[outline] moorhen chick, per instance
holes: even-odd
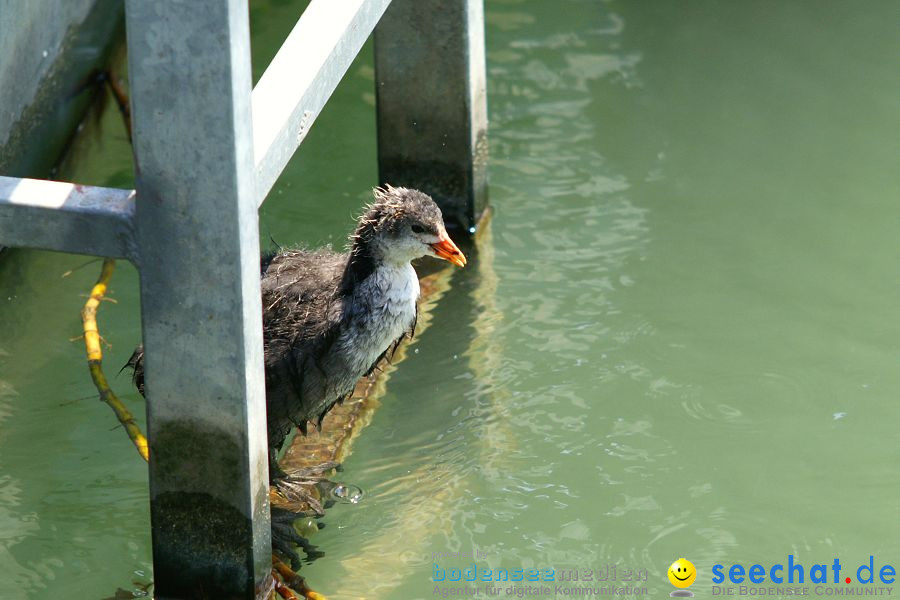
[[[412,335],[416,320],[419,281],[410,261],[423,256],[434,256],[464,267],[467,259],[447,234],[440,209],[429,196],[416,190],[389,186],[374,189],[374,202],[367,207],[350,239],[350,252],[287,250],[262,257],[262,294],[270,479],[278,487],[290,479],[277,465],[276,456],[293,425],[306,432],[307,422],[314,421],[320,426],[327,411],[351,394],[360,378],[369,374],[384,355],[407,335]],[[134,368],[134,382],[143,395],[143,351],[138,347],[128,364]]]
[[[308,251],[302,250],[284,251],[263,259],[262,292],[268,431],[270,463],[275,480],[282,475],[273,457],[294,425],[305,433],[308,420],[319,424],[334,404],[350,396],[360,378],[370,373],[383,356],[405,336],[414,333],[420,284],[410,261],[428,254],[464,267],[467,260],[446,233],[440,209],[428,195],[415,190],[387,186],[375,190],[375,201],[366,210],[350,238],[351,246],[348,253],[336,253],[329,250]]]

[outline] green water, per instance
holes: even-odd
[[[570,2],[487,0],[492,222],[468,268],[453,273],[450,290],[390,384],[371,425],[356,442],[341,478],[365,489],[363,503],[334,507],[315,541],[327,556],[303,569],[314,587],[334,598],[432,598],[432,567],[518,568],[645,569],[649,593],[662,598],[672,589],[663,574],[671,562],[684,555],[700,570],[693,591],[709,597],[712,564],[802,562],[900,564],[899,418],[900,256],[898,77],[900,5],[896,2]],[[100,266],[95,263],[62,277],[87,258],[18,250],[0,258],[0,598],[110,597],[117,587],[133,590],[151,580],[146,470],[106,407],[96,401],[83,361],[78,310]],[[261,212],[261,236],[281,243],[341,243],[376,176],[371,56],[368,48],[351,70]],[[130,185],[129,150],[114,110],[102,115],[102,135],[80,139],[68,176],[105,185]],[[100,317],[111,372],[126,360],[140,333],[136,271],[121,262]],[[254,60],[258,77],[299,10],[296,2],[253,2]],[[113,385],[138,414],[144,405],[122,374]],[[431,559],[441,552],[479,553],[479,558]]]

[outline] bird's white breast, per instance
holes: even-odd
[[[411,327],[416,313],[416,304],[420,291],[418,278],[412,266],[407,262],[405,265],[381,265],[361,283],[354,294],[357,305],[364,308],[356,317],[353,324],[345,332],[342,341],[360,375],[368,369],[388,347]]]
[[[385,306],[392,310],[407,311],[412,308],[414,314],[415,305],[420,292],[419,282],[415,271],[411,264],[407,263],[401,267],[383,266],[376,269],[372,276],[374,280],[373,285],[383,291]]]

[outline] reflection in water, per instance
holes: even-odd
[[[56,558],[45,559],[36,564],[23,564],[17,560],[13,552],[14,547],[38,531],[40,526],[35,513],[22,506],[21,495],[21,483],[8,476],[0,476],[0,542],[0,569],[10,594],[16,588],[23,598],[26,591],[38,589],[41,585],[41,579],[49,573],[52,577],[53,567],[61,566]],[[0,398],[0,407],[2,407],[2,398]]]
[[[0,573],[21,590],[33,589],[40,581],[40,576],[36,571],[19,563],[9,550],[40,528],[35,513],[22,506],[21,497],[21,482],[8,475],[0,475]],[[18,400],[19,395],[11,383],[0,378],[0,429],[13,412],[12,403]],[[9,354],[0,346],[0,361],[8,360]]]
[[[498,482],[503,472],[508,472],[513,464],[511,459],[519,445],[510,420],[509,402],[512,396],[509,379],[510,371],[504,368],[504,353],[499,328],[503,317],[497,298],[499,280],[494,267],[494,251],[490,215],[483,220],[477,239],[477,258],[473,261],[476,272],[475,283],[469,292],[474,305],[474,318],[472,322],[472,339],[465,355],[474,378],[473,385],[469,393],[473,403],[469,418],[461,422],[478,429],[476,435],[479,447],[478,465],[483,477],[490,482]]]
[[[408,567],[426,553],[426,539],[436,531],[450,532],[453,523],[445,516],[457,501],[461,479],[449,470],[442,472],[426,462],[403,475],[386,480],[379,477],[379,484],[368,492],[373,495],[389,495],[393,500],[386,514],[381,515],[378,522],[386,524],[367,531],[351,554],[340,559],[341,575],[338,580],[330,582],[334,589],[328,593],[336,597],[388,597],[408,574]],[[416,335],[412,344],[403,347],[397,358],[402,361],[432,324],[435,308],[449,289],[453,268],[445,267],[429,277],[430,286],[434,291],[427,295],[420,306]],[[366,527],[360,520],[351,518],[347,527],[351,529]],[[397,464],[386,464],[372,472],[384,472]],[[365,498],[358,510],[368,510]],[[376,394],[385,392],[382,387]],[[352,471],[346,475],[352,478]]]
[[[505,382],[498,379],[502,365],[502,352],[498,345],[497,326],[501,319],[496,297],[498,279],[494,269],[490,221],[485,219],[477,239],[477,246],[470,255],[470,268],[475,267],[474,286],[470,292],[474,307],[473,335],[469,347],[465,352],[475,385],[468,394],[472,400],[472,408],[430,446],[420,446],[420,450],[431,453],[435,458],[406,475],[378,484],[377,493],[390,495],[393,500],[389,517],[390,527],[380,535],[367,534],[354,555],[342,559],[343,574],[333,593],[338,597],[360,597],[391,598],[397,587],[418,567],[431,563],[421,558],[430,554],[427,542],[437,535],[443,538],[451,553],[471,544],[471,536],[477,532],[453,525],[467,493],[478,488],[472,465],[490,486],[502,484],[503,474],[515,466],[510,458],[516,452],[516,442],[505,403],[512,397]],[[473,456],[459,428],[465,428],[477,441],[480,450]],[[434,316],[430,311],[425,311],[426,326]],[[453,271],[446,269],[440,273],[449,275]]]

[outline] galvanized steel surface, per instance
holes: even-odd
[[[375,46],[379,173],[381,182],[421,189],[434,197],[441,207],[448,224],[472,232],[486,205],[487,118],[484,43],[484,10],[482,0],[395,0],[375,31]]]
[[[135,191],[81,185],[69,183],[34,179],[23,179],[0,176],[0,246],[35,247],[67,252],[122,258],[136,259],[132,221],[135,208]]]
[[[138,195],[136,229],[141,251],[141,296],[150,450],[150,486],[156,592],[161,597],[186,598],[200,593],[250,599],[270,568],[270,538],[259,266],[258,224],[250,110],[251,75],[247,2],[236,0],[213,3],[130,0],[127,5],[130,80]]]
[[[253,90],[254,149],[256,162],[258,203],[261,204],[347,70],[389,4],[391,0],[359,0],[336,2],[329,0],[313,0],[310,4]]]

